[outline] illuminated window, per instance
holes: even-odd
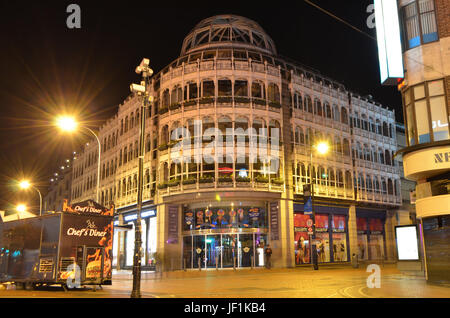
[[[406,124],[408,139],[408,145],[412,146],[416,144],[446,140],[450,138],[448,127],[448,117],[444,84],[444,80],[436,80],[417,85],[407,90],[403,93],[405,109]]]
[[[437,28],[434,3],[434,0],[417,0],[412,3],[403,7],[402,9],[403,23],[403,29],[405,41],[404,45],[406,49],[410,49],[420,45],[438,40]]]

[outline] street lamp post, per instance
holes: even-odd
[[[313,232],[312,230],[312,235],[309,235],[310,245],[310,252],[312,259],[313,266],[314,270],[318,270],[318,260],[316,244],[312,241],[316,239],[316,222],[315,218],[314,199],[314,195],[313,164],[313,148],[316,148],[320,154],[327,154],[329,147],[327,143],[323,142],[318,143],[316,146],[313,146],[311,141],[310,146],[310,154],[311,168],[310,173],[311,177],[310,181],[311,205],[312,215],[311,213],[313,225],[312,226]]]
[[[85,126],[80,126],[90,132],[95,138],[97,142],[98,146],[98,156],[97,173],[96,196],[96,202],[99,203],[99,198],[100,190],[99,192],[100,184],[101,159],[101,143],[99,139],[97,134],[91,129],[90,128]],[[62,116],[57,119],[57,126],[63,131],[69,132],[73,132],[77,128],[78,124],[73,117],[66,116]]]
[[[141,217],[143,190],[143,176],[144,156],[145,118],[146,110],[148,107],[148,102],[152,99],[149,95],[149,81],[150,77],[153,73],[153,70],[149,68],[149,59],[144,58],[136,69],[136,74],[142,74],[142,80],[140,85],[134,84],[130,84],[130,90],[137,95],[142,97],[140,124],[139,147],[139,151],[138,155],[139,161],[138,171],[137,206],[137,217],[135,231],[135,241],[133,265],[133,285],[130,297],[133,298],[140,298],[141,296],[140,284],[141,278],[141,247],[142,243],[141,224]]]
[[[40,204],[39,215],[42,216],[42,197],[41,193],[38,188],[37,188],[29,183],[28,181],[24,180],[20,182],[19,185],[21,189],[27,189],[31,187],[32,188],[38,192],[40,200]]]

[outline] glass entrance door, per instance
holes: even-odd
[[[223,268],[230,267],[237,266],[237,235],[233,234],[229,235],[227,234],[222,234],[222,264]]]
[[[239,260],[238,265],[240,267],[250,267],[252,266],[253,254],[253,234],[241,234],[240,236],[239,234],[238,250]]]
[[[204,268],[205,266],[204,260],[205,252],[205,246],[206,236],[204,235],[198,235],[193,237],[193,255],[194,253],[193,260],[193,267],[196,268],[200,268],[198,267]]]
[[[207,267],[220,268],[220,262],[221,262],[220,258],[221,244],[220,235],[209,235],[207,236],[206,237],[206,258],[205,262]]]

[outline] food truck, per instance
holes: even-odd
[[[112,277],[112,255],[113,221],[114,207],[106,208],[91,200],[71,205],[65,200],[62,211],[29,218],[6,221],[0,220],[0,283],[26,284],[28,286],[51,285],[58,284],[64,287],[75,285],[110,285]]]

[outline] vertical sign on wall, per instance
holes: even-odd
[[[378,46],[379,64],[381,80],[381,84],[386,85],[397,85],[399,79],[404,79],[404,73],[400,32],[400,28],[398,14],[397,0],[374,0],[376,29]]]
[[[178,206],[176,205],[169,205],[168,208],[168,242],[169,244],[174,243],[174,244],[178,243]]]
[[[307,215],[311,215],[312,213],[312,202],[311,189],[311,185],[309,184],[305,184],[307,185],[303,185],[304,206],[304,214]]]
[[[276,200],[275,202],[270,202],[270,224],[271,240],[279,240],[279,219],[278,215],[279,209],[279,204]]]

